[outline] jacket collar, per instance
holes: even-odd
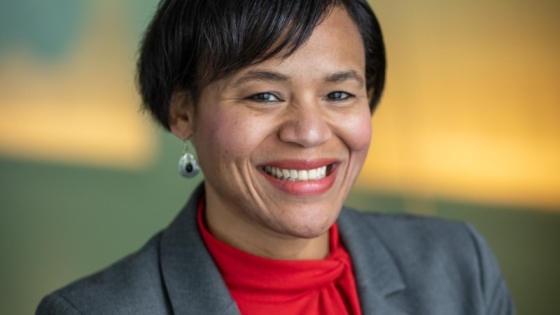
[[[231,297],[218,269],[206,248],[198,230],[196,215],[199,200],[204,192],[203,185],[200,185],[192,195],[188,203],[173,222],[162,234],[160,244],[160,257],[161,271],[171,306],[173,314],[228,315],[240,315],[236,305]]]
[[[178,216],[162,234],[160,241],[160,256],[161,272],[169,298],[169,302],[174,314],[227,315],[241,315],[200,235],[197,224],[196,215],[199,200],[204,193],[203,183],[195,191],[187,204]],[[339,228],[342,240],[352,259],[358,292],[363,314],[407,315],[390,300],[400,291],[405,290],[405,285],[393,259],[376,234],[372,225],[364,221],[364,216],[351,209],[343,208],[338,220]]]
[[[404,315],[409,313],[399,307],[395,300],[399,292],[403,292],[406,286],[395,262],[386,247],[377,235],[374,227],[364,215],[352,209],[344,207],[341,212],[337,221],[343,243],[349,253],[352,262],[363,315],[373,314]]]

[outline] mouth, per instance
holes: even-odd
[[[336,159],[324,159],[304,160],[292,159],[290,160],[280,160],[264,164],[259,166],[259,170],[272,185],[281,191],[290,195],[297,196],[316,196],[321,195],[329,191],[334,184],[337,177],[338,167],[341,162]]]
[[[331,163],[320,167],[309,169],[296,169],[282,168],[274,166],[263,166],[262,169],[265,173],[272,177],[280,180],[289,181],[311,181],[318,180],[322,179],[331,174],[334,169],[335,164]]]

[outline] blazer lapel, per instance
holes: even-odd
[[[171,306],[174,314],[227,315],[240,315],[236,305],[231,297],[215,263],[207,250],[198,230],[196,216],[199,200],[205,191],[201,184],[193,194],[185,207],[169,227],[163,232],[160,242],[160,254],[161,270]]]
[[[406,287],[401,275],[390,254],[375,232],[373,225],[369,224],[363,214],[348,208],[343,208],[339,217],[338,223],[342,241],[349,253],[352,260],[361,307],[364,315],[382,314],[387,315],[404,315],[409,314],[398,302],[398,296],[404,291]]]

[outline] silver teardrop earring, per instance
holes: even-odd
[[[188,153],[188,148],[187,141],[185,141],[185,147],[184,152],[179,161],[179,171],[182,176],[187,178],[191,178],[195,176],[199,173],[200,169],[199,167],[196,159],[192,154]]]

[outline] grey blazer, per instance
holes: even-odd
[[[480,314],[497,315],[514,314],[513,304],[495,259],[481,236],[469,225],[437,219],[412,216],[363,213],[343,207],[338,222],[342,240],[352,259],[362,311],[364,315],[475,315]],[[239,315],[239,311],[229,292],[198,231],[196,219],[197,204],[203,189],[199,188],[182,211],[170,226],[152,238],[142,249],[104,270],[72,284],[49,295],[42,300],[37,310],[36,315],[59,314],[77,315],[82,314],[158,315],[162,314]]]

